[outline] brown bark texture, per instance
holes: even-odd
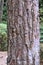
[[[10,65],[40,65],[40,61],[39,52],[40,49],[39,38],[40,40],[39,33],[40,35],[39,30],[39,1],[37,0],[7,0],[7,13],[8,17],[7,15],[7,21],[8,35],[8,53],[7,64]]]

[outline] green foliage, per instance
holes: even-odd
[[[41,56],[40,60],[43,60],[43,52],[40,48],[40,58]]]
[[[42,61],[43,58],[43,44],[40,44],[40,55]]]
[[[7,25],[2,23],[0,23],[0,32],[2,34],[1,32],[6,32],[7,31],[6,28],[7,30]]]
[[[3,13],[2,17],[2,21],[0,23],[0,50],[2,51],[7,50],[7,23],[6,25],[7,21],[7,9],[6,4],[6,0],[4,0]]]
[[[0,23],[0,50],[2,51],[7,50],[7,25],[2,23]]]
[[[40,2],[39,7],[41,8],[39,9],[40,15],[40,42],[43,43],[43,0],[39,0]]]
[[[40,16],[40,22],[43,23],[42,18],[43,20],[43,0],[39,0],[40,2],[39,6],[40,10],[39,8]]]
[[[41,42],[40,47],[40,56],[41,58],[39,59],[43,60],[43,0],[39,0],[40,2],[39,6],[40,10],[39,8],[40,16],[40,44]]]
[[[4,4],[3,9],[2,21],[3,23],[7,23],[7,11],[6,0],[4,0]]]

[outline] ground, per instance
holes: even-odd
[[[7,65],[7,52],[5,50],[4,52],[0,51],[0,65]],[[43,65],[43,61],[42,60],[40,65]]]
[[[7,59],[6,61],[7,57],[7,52],[4,51],[3,53],[1,50],[0,55],[0,65],[7,65]]]

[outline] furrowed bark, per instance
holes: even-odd
[[[38,0],[31,0],[33,1],[29,0],[7,0],[8,10],[7,12],[8,16],[8,28],[7,26],[8,30],[8,65],[39,65],[40,60],[39,59],[39,49],[40,51],[39,44],[39,15],[38,17],[39,13],[38,14],[39,10],[39,6],[38,3],[39,5]]]

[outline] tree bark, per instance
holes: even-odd
[[[7,20],[8,35],[8,53],[7,64],[10,65],[40,65],[40,59],[39,54],[40,48],[39,37],[40,39],[39,34],[40,34],[39,31],[39,1],[37,0],[7,0],[7,5],[8,7],[7,12],[8,18],[7,16],[8,20],[7,18],[8,22]]]

